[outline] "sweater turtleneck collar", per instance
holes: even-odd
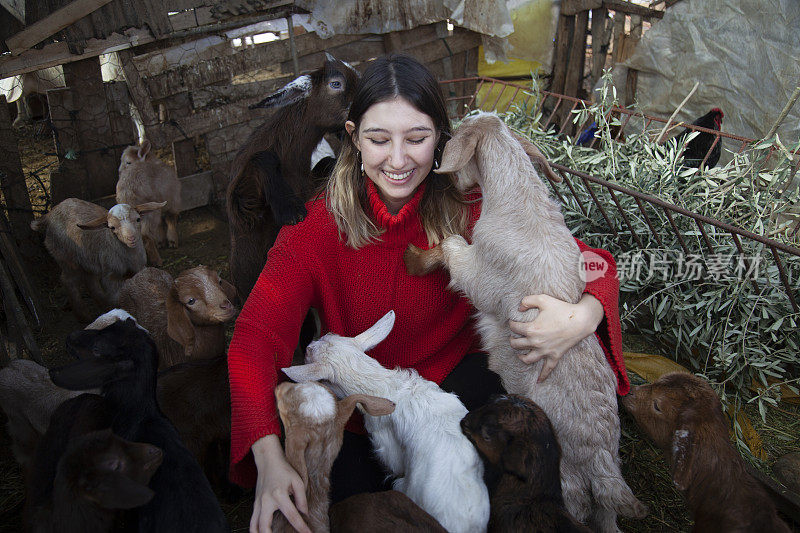
[[[378,189],[372,181],[366,178],[368,197],[374,219],[379,227],[384,228],[389,232],[394,233],[395,231],[406,232],[415,232],[420,226],[418,212],[418,207],[424,193],[426,185],[424,181],[418,188],[411,199],[404,205],[396,215],[391,214],[383,201],[380,197]]]

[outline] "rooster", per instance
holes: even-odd
[[[716,135],[706,132],[699,132],[699,134],[691,140],[686,143],[685,149],[683,155],[683,167],[699,168],[707,153],[716,139]],[[713,108],[711,111],[695,120],[692,125],[714,130],[720,131],[722,119],[725,114],[718,108]],[[715,167],[719,160],[721,153],[721,140],[715,144],[706,161],[705,167],[709,169]],[[694,129],[686,128],[674,138],[679,142],[684,137],[690,134]]]

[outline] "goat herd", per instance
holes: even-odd
[[[411,370],[386,369],[365,353],[386,338],[395,323],[392,311],[354,339],[329,333],[308,345],[304,364],[283,369],[294,382],[280,384],[274,393],[285,430],[285,455],[306,484],[307,522],[313,532],[328,531],[617,531],[617,514],[640,518],[648,513],[622,478],[618,450],[620,431],[613,373],[594,335],[569,350],[547,380],[537,384],[541,363],[525,366],[508,346],[508,320],[531,320],[537,311],[516,311],[523,295],[545,293],[575,303],[583,292],[578,247],[535,169],[557,179],[536,147],[514,135],[493,113],[467,117],[443,150],[440,172],[454,172],[462,191],[480,184],[485,202],[470,244],[453,236],[431,251],[410,248],[404,257],[409,273],[420,275],[442,265],[449,270],[454,286],[473,301],[489,363],[509,393],[469,413],[459,399]],[[124,150],[115,206],[108,210],[80,199],[66,199],[32,225],[45,233],[45,246],[58,263],[74,313],[90,325],[67,336],[67,350],[77,361],[49,370],[28,360],[16,360],[0,371],[0,403],[7,416],[14,454],[27,476],[25,522],[33,531],[102,532],[122,527],[146,532],[225,531],[229,528],[215,494],[238,490],[226,481],[230,438],[230,395],[227,375],[225,325],[236,317],[235,296],[248,294],[280,225],[301,219],[314,185],[308,177],[312,152],[325,135],[343,123],[358,74],[350,66],[329,56],[322,68],[291,83],[258,105],[281,108],[250,139],[235,161],[227,199],[231,236],[231,284],[202,264],[172,277],[160,267],[159,246],[176,246],[181,184],[172,170],[152,154],[148,141]],[[730,442],[719,399],[706,381],[689,374],[669,374],[651,385],[638,387],[621,400],[645,432],[665,451],[676,487],[685,492],[697,531],[790,531]],[[330,470],[342,444],[344,426],[358,404],[379,459],[397,480],[392,491],[358,495],[329,506]],[[81,287],[101,306],[115,309],[92,321],[81,301]],[[279,512],[272,521],[274,531],[293,531]],[[535,273],[518,272],[522,265],[537,265]],[[508,218],[525,221],[510,229]]]

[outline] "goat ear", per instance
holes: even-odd
[[[301,477],[307,490],[308,487],[308,471],[305,459],[305,451],[308,445],[308,435],[301,431],[302,436],[298,435],[293,431],[286,431],[285,452],[287,460]]]
[[[79,228],[86,230],[92,230],[103,229],[107,228],[108,216],[104,215],[97,218],[82,224],[80,223],[77,224]]]
[[[369,351],[386,338],[392,330],[395,320],[395,313],[391,309],[388,313],[378,320],[375,324],[365,331],[352,339],[359,345],[363,352]]]
[[[302,365],[297,365],[281,369],[285,374],[296,383],[300,383],[312,381],[317,381],[329,378],[326,365],[320,362],[315,362]]]
[[[671,447],[671,472],[674,484],[680,490],[686,490],[690,483],[693,473],[693,467],[695,460],[695,447],[693,430],[684,424],[674,432]]]
[[[337,403],[337,414],[336,418],[337,422],[343,426],[350,417],[357,404],[361,404],[365,411],[372,416],[384,416],[393,413],[395,409],[395,403],[385,398],[361,394],[355,394],[346,397]]]
[[[133,207],[140,214],[161,209],[166,205],[166,201],[162,202],[148,202],[143,204],[139,204]]]
[[[121,474],[108,474],[102,476],[97,480],[93,482],[87,480],[83,482],[81,487],[86,497],[101,507],[107,509],[131,509],[142,506],[150,501],[155,494],[151,489]]]
[[[195,337],[194,327],[184,306],[180,300],[176,288],[173,284],[166,301],[167,313],[167,332],[170,338],[179,343],[184,348],[186,356],[191,356],[193,348]]]
[[[238,293],[236,289],[232,284],[225,280],[221,278],[221,287],[224,293],[232,304],[237,299]]]
[[[529,467],[528,462],[529,455],[528,449],[520,439],[513,437],[509,441],[500,456],[500,459],[503,470],[519,478],[525,482],[528,478]]]
[[[440,173],[449,173],[456,172],[464,168],[474,155],[475,151],[480,135],[479,131],[473,129],[469,129],[462,133],[456,132],[455,136],[446,143],[442,153],[442,157],[440,167],[433,172]]]
[[[293,80],[277,91],[258,103],[250,105],[248,109],[265,108],[281,108],[292,104],[306,97],[311,93],[312,87],[312,81],[310,75],[303,75]]]
[[[145,139],[142,142],[137,151],[137,155],[140,160],[143,161],[147,158],[146,157],[150,151],[152,146],[150,140]]]
[[[562,178],[557,174],[553,170],[550,166],[548,161],[542,152],[529,140],[521,136],[516,133],[512,132],[512,134],[517,141],[521,144],[525,152],[528,156],[531,162],[537,170],[546,176],[552,181],[557,182],[562,182]]]

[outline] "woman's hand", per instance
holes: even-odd
[[[254,443],[251,448],[254,456],[258,474],[253,512],[250,523],[250,533],[270,533],[274,511],[280,510],[294,528],[301,533],[312,533],[299,513],[308,513],[305,489],[302,479],[286,460],[277,435],[267,435]]]
[[[588,293],[584,293],[580,301],[575,305],[544,294],[526,296],[519,306],[519,311],[526,311],[532,308],[538,308],[541,313],[531,322],[523,322],[509,321],[510,330],[522,337],[512,337],[510,341],[512,348],[526,352],[519,355],[520,360],[530,365],[544,358],[546,358],[537,381],[542,382],[556,366],[563,354],[579,342],[594,332],[604,317],[604,311],[601,302]]]

